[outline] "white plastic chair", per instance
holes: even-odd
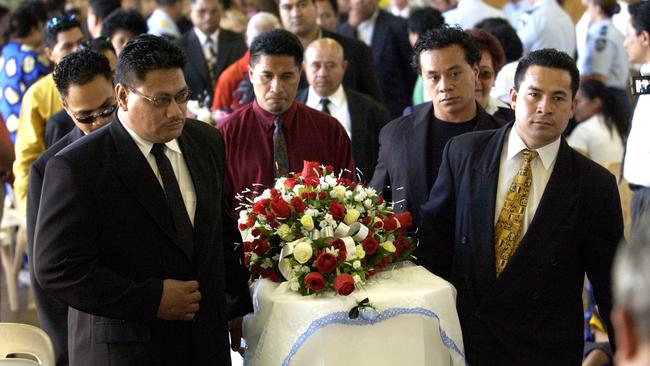
[[[31,360],[20,358],[10,358],[6,359],[0,359],[0,366],[39,366],[39,363],[36,362]]]
[[[0,216],[0,263],[4,271],[4,275],[7,285],[8,298],[11,311],[19,311],[19,306],[18,295],[17,291],[18,275],[22,267],[22,261],[26,246],[26,218],[20,214],[19,210],[6,204],[5,199],[5,187],[0,184],[0,204],[3,205],[4,211]],[[15,228],[18,228],[18,234],[15,233]]]
[[[0,365],[5,365],[6,360],[20,360],[16,359],[7,358],[8,355],[19,354],[25,354],[34,357],[37,361],[37,365],[50,366],[55,366],[55,361],[53,347],[49,336],[41,329],[31,325],[14,323],[0,323],[0,361]]]

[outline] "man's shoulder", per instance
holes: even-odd
[[[183,134],[186,134],[198,139],[209,141],[222,140],[222,135],[220,131],[216,128],[204,122],[192,119],[187,119],[183,130]]]
[[[345,88],[346,96],[349,103],[358,103],[372,110],[384,112],[388,114],[388,112],[384,106],[376,101],[368,95],[349,88]]]
[[[354,50],[361,49],[368,47],[362,41],[337,33],[328,31],[323,28],[322,33],[323,37],[335,39],[344,49],[350,49]]]
[[[236,110],[217,124],[217,128],[224,136],[228,134],[228,132],[237,129],[249,118],[251,113],[253,113],[253,104],[252,102],[242,106]]]
[[[38,157],[32,165],[32,169],[39,170],[37,171],[43,172],[48,161],[51,158],[65,148],[78,140],[83,135],[81,134],[77,135],[75,130],[71,131],[46,150]],[[71,134],[75,133],[75,138],[71,138]]]
[[[396,16],[387,11],[382,9],[379,13],[377,17],[376,24],[385,24],[389,25],[393,27],[406,27],[407,23],[406,19]]]
[[[243,36],[241,34],[222,28],[220,28],[219,33],[219,41],[229,42],[233,42],[245,44]]]

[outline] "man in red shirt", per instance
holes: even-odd
[[[258,193],[272,185],[274,179],[302,169],[304,160],[314,161],[333,166],[335,172],[343,171],[343,177],[353,178],[355,171],[350,141],[345,130],[336,119],[325,113],[315,110],[295,101],[303,57],[303,48],[296,36],[285,30],[275,29],[260,35],[251,44],[250,53],[249,77],[253,85],[255,97],[254,102],[239,109],[217,126],[224,136],[226,155],[225,189],[231,213],[237,211],[238,202],[235,196],[247,189]]]

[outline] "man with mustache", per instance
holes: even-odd
[[[573,59],[565,53],[554,49],[542,49],[531,53],[519,61],[510,95],[515,121],[498,130],[476,132],[452,138],[445,148],[437,180],[422,211],[424,232],[419,249],[426,259],[425,263],[432,272],[450,281],[457,290],[457,306],[468,363],[472,365],[580,365],[583,354],[583,315],[582,292],[585,273],[591,281],[600,314],[610,331],[611,289],[611,268],[617,245],[623,234],[622,211],[615,177],[604,168],[569,147],[562,135],[576,108],[579,73]]]
[[[68,313],[70,365],[230,365],[228,330],[230,325],[233,347],[239,350],[241,331],[241,316],[252,310],[245,269],[237,261],[232,244],[237,233],[235,224],[223,210],[224,144],[220,134],[207,124],[185,118],[189,92],[183,73],[185,58],[181,50],[161,37],[142,35],[127,44],[120,54],[116,71],[115,95],[118,109],[110,124],[80,139],[50,159],[46,167],[34,241],[35,275],[42,287],[71,308]]]
[[[290,172],[301,172],[304,160],[318,162],[324,165],[331,165],[336,173],[343,170],[343,177],[354,178],[354,165],[350,140],[344,128],[336,119],[325,113],[315,110],[295,101],[303,60],[303,48],[298,38],[287,30],[275,29],[257,36],[250,47],[249,77],[253,85],[255,101],[240,108],[218,125],[226,143],[227,170],[225,186],[231,212],[237,211],[238,202],[234,197],[246,189],[259,193],[273,184],[274,178],[285,176]]]
[[[377,164],[370,185],[379,192],[383,192],[385,198],[394,202],[396,212],[409,211],[413,214],[415,225],[420,223],[420,207],[427,199],[428,194],[436,179],[445,145],[451,137],[472,131],[498,128],[502,123],[485,112],[475,99],[475,84],[477,80],[480,52],[471,37],[460,29],[445,26],[425,33],[415,44],[412,65],[422,76],[425,90],[433,100],[414,107],[411,114],[393,120],[381,130],[379,140],[380,146]]]

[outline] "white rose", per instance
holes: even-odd
[[[364,206],[369,209],[370,208],[372,207],[372,201],[369,199],[365,199],[363,202]]]
[[[295,195],[300,196],[301,194],[304,190],[304,185],[298,184],[293,187],[293,193],[294,191]]]
[[[314,226],[313,217],[309,215],[304,215],[300,220],[300,222],[305,230],[310,231],[314,229]]]
[[[361,277],[357,274],[356,274],[352,276],[354,280],[355,284],[362,283],[362,281]]]
[[[349,225],[355,222],[359,219],[360,213],[360,212],[353,208],[349,208],[351,209],[347,209],[343,221],[345,224]]]
[[[293,256],[295,260],[301,264],[306,263],[312,257],[313,253],[313,249],[311,244],[311,240],[307,238],[303,238],[298,241],[294,247],[293,252]]]

